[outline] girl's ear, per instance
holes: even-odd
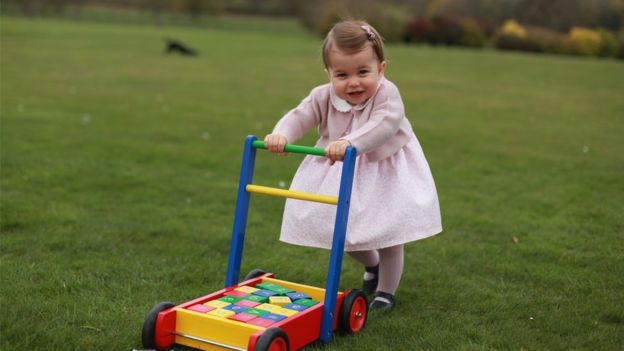
[[[381,62],[379,66],[379,74],[382,75],[385,73],[385,70],[387,66],[387,60],[386,62],[385,60]]]
[[[327,68],[325,68],[324,71],[327,75],[330,80],[331,80],[331,76]]]

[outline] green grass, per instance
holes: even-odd
[[[129,350],[140,347],[140,332],[146,312],[159,301],[183,302],[221,288],[224,282],[243,138],[248,134],[265,135],[282,113],[297,104],[313,86],[325,82],[317,41],[291,22],[284,34],[226,25],[216,29],[1,18],[0,29],[1,203],[0,350]],[[406,246],[406,264],[395,313],[371,316],[365,331],[354,337],[339,338],[329,347],[312,346],[313,350],[621,350],[624,346],[624,79],[623,63],[603,60],[422,47],[390,46],[387,76],[400,87],[408,114],[429,161],[438,187],[445,230],[442,235]],[[253,197],[242,271],[260,267],[277,273],[280,278],[320,286],[325,282],[326,265],[327,251],[279,244],[278,237],[283,201],[273,198]],[[259,152],[255,183],[272,186],[289,181],[302,157],[278,158]],[[200,51],[197,59],[163,55],[164,36],[179,38]],[[359,287],[362,269],[345,258],[341,288]],[[299,144],[314,144],[313,132]]]

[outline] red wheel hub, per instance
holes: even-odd
[[[285,340],[283,338],[279,337],[274,340],[271,343],[268,351],[287,351],[287,344]]]
[[[363,327],[366,320],[367,307],[366,300],[361,297],[357,297],[353,303],[350,313],[349,322],[351,331],[354,333],[358,332]]]

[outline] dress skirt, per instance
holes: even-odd
[[[358,251],[384,248],[430,237],[442,231],[440,209],[435,184],[421,146],[414,136],[404,147],[390,157],[377,161],[369,161],[366,154],[357,156],[345,243],[345,251]],[[331,249],[337,206],[293,199],[287,199],[283,217],[280,240],[289,244]],[[328,158],[307,155],[297,170],[289,190],[332,196],[338,196],[342,165],[342,161],[330,166]]]

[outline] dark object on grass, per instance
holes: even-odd
[[[195,56],[197,55],[197,52],[193,49],[189,47],[185,44],[177,40],[170,39],[166,39],[166,53],[169,54],[174,53],[178,53],[182,55]]]

